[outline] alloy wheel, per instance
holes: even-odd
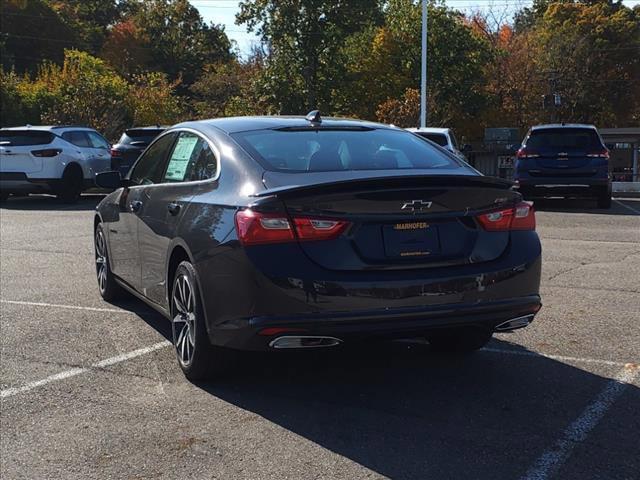
[[[195,325],[196,321],[195,310],[195,300],[193,288],[189,278],[185,275],[179,275],[176,279],[174,283],[172,302],[174,315],[172,325],[174,343],[178,357],[182,364],[186,366],[191,364],[195,349]]]
[[[102,231],[98,230],[96,234],[95,247],[95,251],[96,273],[100,291],[104,293],[106,289],[107,279],[107,260],[106,245],[104,235]]]

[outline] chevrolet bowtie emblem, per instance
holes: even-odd
[[[408,201],[403,204],[401,208],[402,210],[406,210],[412,212],[416,212],[423,211],[428,209],[432,207],[432,202],[428,201],[418,200],[411,200],[413,201]]]

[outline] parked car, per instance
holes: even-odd
[[[534,209],[511,189],[512,182],[483,176],[468,165],[407,131],[364,121],[321,118],[316,111],[305,117],[239,117],[183,123],[168,129],[152,142],[123,181],[117,171],[97,175],[98,185],[117,189],[98,204],[94,220],[96,273],[101,296],[109,301],[124,290],[134,294],[171,319],[175,350],[180,367],[190,380],[225,371],[238,350],[271,350],[328,347],[383,338],[426,337],[436,350],[461,352],[482,348],[496,331],[512,330],[529,324],[540,307],[541,244],[536,233]]]
[[[105,138],[93,129],[79,126],[28,126],[0,129],[0,190],[2,200],[6,200],[10,194],[53,193],[66,202],[76,202],[83,190],[95,185],[94,178],[96,173],[110,170],[109,144]]]
[[[525,198],[566,197],[586,198],[591,197],[596,199],[599,208],[611,208],[612,187],[609,163],[609,153],[595,126],[580,124],[549,124],[536,126],[530,129],[516,155],[514,178],[520,191]]]
[[[111,147],[111,170],[116,171],[120,171],[123,177],[124,177],[140,155],[151,142],[154,139],[166,129],[166,127],[160,126],[150,126],[146,127],[139,127],[128,129],[124,132],[116,144]]]
[[[413,133],[429,140],[444,148],[457,156],[466,162],[466,158],[463,152],[459,150],[456,138],[452,130],[448,128],[422,127],[424,128],[407,128],[407,130]],[[468,146],[464,146],[462,150],[467,150]]]

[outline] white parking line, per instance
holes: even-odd
[[[130,314],[136,314],[136,312],[120,309],[93,307],[78,306],[72,305],[55,304],[40,302],[19,301],[5,300],[0,300],[0,303],[10,304],[17,305],[32,306],[52,308],[56,308],[91,311],[111,313]]]
[[[43,379],[27,383],[19,387],[5,389],[0,391],[0,398],[4,398],[27,392],[36,388],[55,382],[73,377],[87,372],[93,369],[98,369],[103,368],[135,358],[171,345],[171,343],[166,340],[152,345],[119,355],[94,363],[87,367],[83,367],[73,368],[50,376]]]
[[[499,348],[484,347],[481,351],[492,353],[524,356],[548,358],[549,359],[566,362],[589,363],[606,365],[611,366],[622,367],[626,365],[626,362],[620,362],[601,359],[555,355],[542,353],[531,351],[522,351],[510,349],[497,349]]]
[[[640,374],[640,370],[636,365],[624,369],[613,379],[608,382],[592,403],[588,405],[577,419],[567,427],[560,438],[551,448],[544,452],[522,478],[522,480],[546,480],[564,464],[577,444],[584,442],[588,435],[600,421],[612,405],[622,394],[628,385],[634,381]]]
[[[638,210],[628,205],[627,205],[616,199],[613,199],[613,201],[625,208],[635,213],[640,215],[640,210]]]

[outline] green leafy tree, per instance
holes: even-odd
[[[169,82],[164,74],[157,72],[145,73],[133,76],[133,82],[130,86],[127,98],[127,103],[132,113],[133,120],[132,124],[136,126],[143,125],[171,125],[181,120],[185,114],[182,99],[173,93],[179,82]]]
[[[140,47],[149,48],[150,56],[149,69],[166,73],[170,81],[180,80],[179,92],[183,93],[197,79],[206,64],[229,61],[232,57],[230,42],[222,26],[213,24],[207,25],[202,18],[197,9],[186,0],[146,0],[127,3],[126,9],[131,12],[129,17],[146,38],[146,42]]]
[[[562,106],[557,113],[562,120],[593,123],[610,126],[625,126],[637,122],[640,109],[640,9],[633,10],[620,5],[603,2],[587,3],[556,3],[549,6],[535,28],[536,37],[540,43],[539,69],[544,76],[557,78],[556,91],[562,95]]]
[[[83,49],[94,55],[98,53],[101,49],[106,37],[108,27],[114,24],[120,16],[120,6],[116,0],[47,0],[47,2],[58,14],[73,31],[77,33],[81,42],[79,46]]]
[[[24,102],[31,114],[33,123],[58,124],[83,124],[91,126],[102,132],[109,138],[115,138],[131,121],[131,113],[126,107],[126,100],[129,89],[126,81],[119,76],[105,62],[86,53],[75,50],[67,50],[62,67],[52,63],[44,64],[33,82],[25,80],[18,87]],[[38,119],[32,118],[39,115]]]
[[[40,62],[47,60],[62,64],[65,49],[81,45],[82,41],[77,32],[72,29],[48,2],[41,0],[0,0],[0,55],[3,67],[8,70],[14,69],[19,73],[29,72],[34,73],[37,69]]]
[[[241,10],[236,19],[237,24],[246,24],[249,31],[255,31],[262,39],[268,53],[264,74],[258,86],[272,105],[275,113],[300,113],[316,107],[328,112],[333,109],[331,92],[343,83],[344,76],[339,54],[341,46],[349,36],[381,21],[381,0],[355,0],[347,2],[338,2],[327,0],[246,0],[240,3]]]
[[[19,90],[19,86],[21,82],[21,78],[13,71],[6,72],[3,68],[0,68],[0,108],[1,114],[0,125],[3,127],[21,125],[26,123],[26,116],[24,107]]]
[[[419,103],[412,106],[410,102],[419,102],[419,96],[414,95],[420,84],[421,56],[421,9],[419,3],[409,0],[390,0],[385,11],[385,24],[352,37],[345,44],[343,55],[348,59],[346,75],[351,85],[348,89],[334,93],[342,113],[367,118],[375,118],[402,126],[416,126],[419,121]],[[463,15],[456,11],[431,3],[429,7],[428,53],[428,123],[433,126],[446,125],[468,132],[477,130],[478,118],[487,104],[485,66],[493,59],[493,50],[489,42],[471,28]],[[414,116],[409,120],[412,111]]]

